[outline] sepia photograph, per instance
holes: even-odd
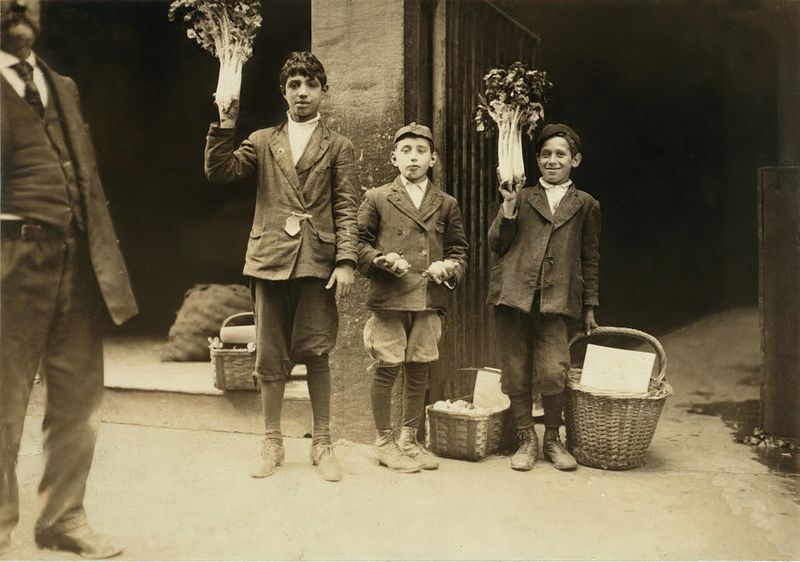
[[[800,26],[800,0],[0,0],[0,560],[800,560]]]

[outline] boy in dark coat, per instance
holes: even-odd
[[[502,206],[489,231],[490,245],[497,259],[491,273],[488,303],[494,306],[497,344],[502,372],[501,381],[503,392],[509,396],[521,443],[510,464],[515,470],[530,470],[539,452],[532,414],[532,378],[536,375],[543,402],[545,430],[543,443],[544,455],[559,470],[573,470],[577,467],[575,460],[562,444],[559,435],[565,398],[565,387],[570,366],[567,327],[568,319],[581,320],[587,333],[597,325],[594,319],[594,308],[599,305],[598,292],[600,216],[599,203],[589,194],[577,189],[570,178],[572,169],[578,167],[582,159],[580,137],[569,127],[562,124],[546,125],[536,143],[537,161],[542,176],[536,186],[523,188],[501,184]]]
[[[436,187],[427,177],[428,170],[436,161],[431,130],[427,127],[412,123],[396,131],[394,138],[395,147],[390,158],[400,173],[393,182],[367,191],[358,213],[359,243],[359,270],[371,279],[366,304],[373,314],[364,327],[364,341],[368,354],[378,362],[374,370],[371,397],[377,436],[374,452],[379,463],[399,472],[415,472],[439,467],[437,460],[417,442],[417,432],[422,418],[430,364],[438,358],[438,344],[442,330],[442,316],[446,313],[449,297],[447,287],[453,288],[465,271],[467,244],[457,201]],[[396,440],[391,425],[391,395],[393,382],[404,371],[402,423]]]
[[[287,120],[278,126],[255,131],[235,150],[234,141],[238,102],[226,113],[220,110],[220,122],[209,126],[204,163],[207,177],[212,182],[229,182],[257,175],[256,208],[248,245],[244,274],[250,277],[257,336],[256,374],[260,379],[262,404],[265,421],[265,439],[262,452],[251,474],[255,478],[269,476],[284,460],[280,421],[285,382],[296,362],[306,364],[314,422],[311,458],[323,479],[333,481],[341,480],[341,468],[334,455],[329,431],[330,403],[329,353],[337,342],[338,318],[336,298],[349,294],[356,262],[356,224],[357,202],[354,174],[354,147],[349,140],[326,127],[317,110],[328,89],[324,68],[317,58],[309,52],[292,53],[281,70],[280,87],[288,106]]]

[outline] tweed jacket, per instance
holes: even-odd
[[[235,129],[219,127],[215,122],[209,128],[205,152],[205,174],[212,183],[230,182],[257,174],[257,197],[244,268],[244,275],[267,280],[282,280],[307,276],[327,279],[336,265],[343,262],[356,265],[357,229],[356,225],[357,201],[354,173],[354,147],[348,139],[330,129],[321,121],[314,131],[303,154],[295,165],[292,158],[286,121],[280,125],[255,131],[234,150]],[[300,232],[293,235],[285,231],[286,221],[292,214],[309,216],[299,219]]]
[[[54,71],[37,56],[37,64],[41,69],[50,87],[51,103],[56,103],[61,118],[65,139],[69,146],[85,220],[85,232],[92,265],[102,297],[112,320],[119,325],[137,314],[138,309],[121,251],[97,168],[94,150],[87,125],[81,113],[78,89],[73,80]],[[2,103],[0,109],[2,113],[1,122],[2,178],[11,173],[14,166],[14,145],[19,142],[25,142],[24,133],[9,125],[13,117],[10,113],[17,104]],[[6,81],[2,79],[3,96],[17,95]],[[26,110],[33,111],[26,103]]]
[[[541,289],[541,313],[558,314],[577,319],[581,317],[583,305],[599,306],[599,257],[600,205],[590,194],[570,186],[556,210],[555,214],[551,213],[544,187],[538,185],[522,189],[519,195],[517,215],[512,219],[505,218],[501,209],[489,228],[489,241],[495,260],[492,267],[487,302],[492,305],[504,305],[527,312],[531,310],[535,291]]]
[[[461,213],[456,199],[440,190],[430,180],[419,210],[414,206],[399,176],[395,181],[367,191],[358,212],[358,226],[359,234],[358,257],[359,271],[370,279],[366,306],[372,310],[412,311],[435,310],[447,313],[450,291],[443,285],[437,285],[422,275],[432,262],[447,258],[457,263],[455,274],[457,284],[466,270],[468,245],[463,228]],[[385,270],[373,266],[374,258],[391,252],[401,253],[411,266],[408,273],[400,278]]]

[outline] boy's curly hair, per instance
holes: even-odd
[[[324,89],[327,83],[327,79],[324,67],[317,57],[310,52],[306,51],[297,51],[291,53],[289,57],[284,64],[280,73],[280,88],[283,93],[286,83],[290,76],[300,75],[310,79],[316,79]]]

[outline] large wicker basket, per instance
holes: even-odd
[[[221,390],[258,390],[258,383],[254,374],[255,368],[256,352],[247,349],[219,348],[210,347],[210,353],[214,374],[214,386]],[[239,313],[230,316],[223,321],[222,329],[235,322],[240,322],[248,318],[252,319],[252,313]]]
[[[592,331],[592,336],[621,336],[635,338],[649,343],[656,351],[658,364],[657,375],[652,376],[647,393],[608,392],[580,385],[581,369],[571,369],[568,383],[568,404],[565,411],[568,447],[578,462],[583,465],[602,469],[623,470],[634,468],[645,464],[647,451],[653,436],[665,401],[672,393],[672,387],[666,380],[667,359],[663,348],[655,338],[641,331],[625,328],[601,327]],[[570,346],[587,336],[581,334],[570,341]]]
[[[486,414],[467,414],[455,412],[433,410],[433,405],[427,405],[426,410],[426,431],[428,448],[438,456],[477,461],[496,452],[509,443],[513,422],[510,409]],[[469,368],[459,370],[444,379],[444,395],[453,400],[472,401],[478,369]]]

